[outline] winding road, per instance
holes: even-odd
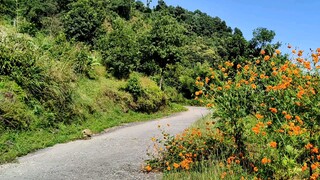
[[[18,159],[18,163],[13,163],[5,164],[0,166],[0,180],[7,180],[80,180],[85,179],[100,180],[114,180],[123,179],[127,180],[144,179],[161,179],[161,174],[155,174],[151,173],[147,174],[140,172],[144,162],[148,157],[146,154],[148,147],[152,146],[151,137],[161,137],[161,133],[157,126],[160,125],[165,128],[165,130],[171,134],[176,134],[188,127],[194,122],[202,117],[207,115],[209,112],[206,108],[198,107],[187,107],[188,111],[164,118],[142,123],[135,123],[109,130],[102,134],[94,136],[89,140],[79,140],[63,144],[59,144],[52,147],[41,150]],[[170,123],[170,126],[165,126]]]

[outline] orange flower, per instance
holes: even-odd
[[[265,157],[261,160],[262,164],[266,164],[271,162],[271,160]]]
[[[251,86],[254,90],[255,89],[258,87],[254,84],[251,84]]]
[[[306,163],[304,163],[304,164],[301,169],[302,169],[302,171],[308,170],[307,169],[308,167]]]
[[[259,134],[260,132],[260,127],[259,127],[256,126],[252,128],[252,130],[255,134]]]
[[[275,52],[277,52],[275,53],[279,55],[281,52],[281,51],[277,49]]]
[[[310,151],[313,153],[318,154],[319,152],[317,147],[315,147]]]
[[[264,57],[264,60],[267,61],[270,59],[270,56],[268,55]]]
[[[260,114],[256,114],[255,117],[258,119],[263,119],[261,118],[265,117]]]
[[[304,62],[304,67],[308,69],[309,71],[311,69],[311,65],[310,62]]]
[[[240,69],[241,67],[241,65],[239,63],[237,66],[237,69]]]
[[[317,180],[319,176],[320,175],[316,172],[314,173],[310,176],[310,180]]]
[[[213,104],[209,103],[207,105],[208,108],[213,107]]]
[[[207,77],[205,79],[207,85],[210,80],[208,77]]]
[[[278,112],[276,108],[269,108],[269,110],[273,113],[277,113]]]
[[[265,50],[261,50],[260,53],[262,55],[266,54],[265,53]]]
[[[221,175],[221,179],[224,179],[227,174],[227,172],[223,172]]]
[[[305,146],[306,149],[310,149],[313,148],[313,145],[309,143],[306,145]]]
[[[272,121],[268,121],[267,124],[268,126],[272,125]]]
[[[292,116],[288,114],[287,115],[286,113],[285,118],[288,120],[292,119]]]
[[[317,168],[319,165],[319,163],[313,163],[311,166],[312,170],[318,169]]]
[[[167,170],[170,171],[172,169],[169,167],[167,167]]]
[[[149,172],[153,169],[149,166],[151,165],[147,165],[145,168],[146,171]]]
[[[249,70],[250,66],[249,68],[249,65],[245,65],[244,68],[245,70]]]
[[[277,147],[277,143],[273,141],[274,142],[270,142],[269,146],[270,144],[270,147],[275,148]]]
[[[296,50],[292,50],[292,53],[295,54],[296,54]]]
[[[257,172],[259,169],[256,167],[254,167],[254,171]]]
[[[175,169],[179,168],[181,166],[179,164],[175,163],[173,165]]]

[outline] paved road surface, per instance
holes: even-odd
[[[147,148],[152,145],[151,137],[161,137],[161,133],[158,128],[158,125],[166,126],[167,122],[171,126],[166,128],[167,132],[174,134],[181,132],[195,121],[209,113],[205,108],[197,107],[188,107],[189,111],[181,113],[172,116],[143,123],[132,124],[112,130],[100,135],[95,136],[90,140],[80,140],[64,144],[59,144],[49,148],[25,156],[18,159],[18,163],[11,163],[0,166],[0,180],[61,180],[80,180],[85,179],[100,180],[114,180],[123,179],[127,180],[144,179],[157,179],[161,178],[161,174],[145,174],[140,171],[143,164],[144,160],[148,158],[146,154]]]

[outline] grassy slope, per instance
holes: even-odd
[[[82,120],[76,122],[68,125],[59,123],[58,128],[38,129],[27,131],[9,131],[0,133],[0,164],[12,161],[18,157],[43,148],[70,141],[77,139],[81,139],[83,136],[81,132],[84,129],[89,129],[96,133],[102,132],[104,129],[120,125],[126,123],[149,120],[165,116],[177,112],[185,110],[181,105],[171,104],[166,108],[157,113],[151,114],[140,113],[124,110],[123,106],[120,105],[125,102],[117,102],[114,97],[110,96],[105,92],[112,92],[118,96],[116,97],[125,97],[130,95],[119,90],[125,83],[125,82],[106,77],[105,71],[104,67],[98,66],[96,69],[97,78],[94,80],[90,80],[86,78],[82,78],[76,83],[77,91],[75,97],[75,108],[83,114]]]

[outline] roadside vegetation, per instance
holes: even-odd
[[[167,151],[158,151],[149,163],[148,167],[152,169],[159,169],[166,172],[164,178],[171,179],[177,177],[185,179],[199,179],[203,178],[224,179],[318,179],[320,170],[319,141],[320,143],[319,100],[318,93],[320,89],[319,80],[319,67],[320,47],[316,51],[312,51],[310,58],[303,58],[303,51],[292,50],[291,60],[288,55],[282,55],[279,50],[272,51],[262,50],[259,57],[245,63],[235,63],[228,61],[223,64],[217,69],[210,69],[211,73],[207,76],[198,77],[195,82],[199,89],[195,93],[200,101],[205,102],[213,111],[213,120],[209,118],[195,128],[188,129],[180,135],[170,136],[164,133],[164,138],[156,141],[166,147]]]

